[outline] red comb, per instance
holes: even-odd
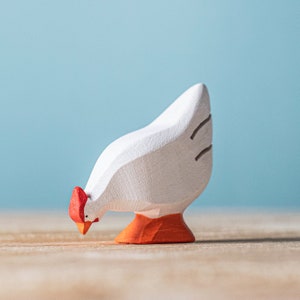
[[[77,186],[73,190],[69,207],[69,215],[74,222],[79,223],[83,223],[84,221],[84,208],[88,198],[86,194],[83,189]]]

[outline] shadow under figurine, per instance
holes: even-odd
[[[96,163],[84,190],[78,186],[74,188],[69,208],[69,214],[73,221],[77,223],[79,231],[83,234],[87,232],[92,223],[99,221],[106,211],[133,211],[136,215],[134,219],[115,239],[117,243],[140,244],[163,243],[195,242],[195,237],[184,221],[182,215],[184,211],[202,192],[208,183],[212,168],[212,124],[208,91],[204,84],[196,84],[186,91],[156,119],[146,127],[123,136],[112,143],[101,154]]]

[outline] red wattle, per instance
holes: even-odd
[[[83,189],[77,186],[73,190],[73,191],[70,202],[69,209],[69,215],[74,222],[79,223],[83,223],[84,221],[84,208],[88,198],[86,194]]]

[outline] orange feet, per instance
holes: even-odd
[[[195,242],[195,237],[191,231],[184,222],[182,214],[176,214],[168,215],[158,218],[152,219],[136,213],[135,219],[115,238],[116,243],[133,244],[144,244],[167,243],[180,243]]]

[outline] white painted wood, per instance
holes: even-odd
[[[211,174],[212,164],[212,123],[210,115],[210,103],[207,89],[204,84],[196,84],[185,92],[156,119],[146,127],[123,136],[112,143],[101,154],[96,163],[86,186],[85,191],[89,198],[85,206],[85,221],[92,221],[96,218],[102,216],[107,210],[120,211],[133,211],[151,218],[155,218],[174,213],[182,213],[188,205],[198,197],[207,185]]]

